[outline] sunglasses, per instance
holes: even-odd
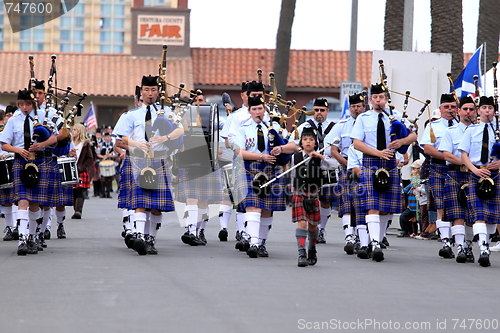
[[[462,110],[467,111],[475,111],[475,108],[469,108],[465,107],[463,108],[462,109]]]
[[[326,112],[327,110],[320,109],[318,108],[314,108],[316,109],[312,109],[316,112]]]
[[[443,105],[442,107],[445,109],[454,109],[458,107],[455,105]]]

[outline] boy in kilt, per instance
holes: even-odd
[[[341,218],[345,237],[345,242],[344,251],[348,254],[353,254],[356,237],[355,227],[351,225],[352,194],[349,187],[351,174],[347,169],[348,157],[348,152],[349,148],[352,143],[351,134],[354,124],[358,116],[365,111],[365,95],[360,93],[349,96],[349,103],[350,117],[340,120],[332,129],[325,139],[326,142],[333,142],[332,138],[339,138],[341,142],[332,144],[330,154],[333,157],[340,163],[340,176],[338,182],[338,187],[340,188],[339,205],[339,217]]]
[[[133,248],[140,255],[145,255],[149,253],[158,253],[153,250],[156,238],[156,233],[161,223],[162,216],[161,212],[175,211],[170,188],[170,172],[166,160],[169,150],[166,142],[181,137],[184,132],[181,124],[168,135],[160,135],[159,131],[153,132],[151,128],[157,118],[155,110],[158,106],[154,104],[158,97],[158,77],[144,76],[141,82],[141,93],[144,103],[140,108],[128,113],[124,120],[123,126],[114,129],[113,134],[122,138],[124,144],[129,146],[130,154],[130,160],[132,169],[130,190],[128,194],[128,208],[135,210],[134,219],[137,231],[137,238],[133,244]],[[167,108],[164,115],[167,119],[171,110]],[[149,221],[147,217],[146,210],[151,212]]]
[[[466,240],[466,235],[473,236],[472,230],[467,234],[465,229],[471,229],[466,197],[459,195],[465,193],[464,188],[470,185],[470,175],[468,170],[462,163],[461,152],[458,148],[466,130],[472,123],[472,119],[476,119],[476,107],[472,98],[468,96],[460,98],[460,106],[458,113],[460,123],[446,129],[438,148],[443,154],[447,162],[448,169],[445,180],[444,195],[444,202],[446,202],[446,208],[444,213],[446,221],[451,221],[452,225],[451,230],[451,235],[454,239],[457,252],[456,259],[457,263],[474,262],[474,256],[472,250],[472,237]]]
[[[432,194],[433,202],[437,212],[436,226],[439,230],[442,242],[442,247],[439,251],[439,256],[446,258],[455,258],[451,246],[451,235],[450,231],[452,223],[444,219],[445,204],[444,197],[445,180],[448,169],[443,153],[438,150],[439,145],[447,130],[447,128],[457,124],[456,118],[457,106],[453,94],[441,94],[439,110],[441,117],[440,119],[430,122],[425,128],[421,144],[424,149],[424,153],[430,157],[429,189]]]
[[[473,223],[473,233],[478,236],[478,243],[480,251],[478,262],[482,267],[486,267],[490,266],[489,251],[490,234],[494,234],[496,229],[496,225],[500,220],[500,179],[498,178],[500,161],[497,159],[490,158],[490,153],[495,142],[495,133],[492,122],[495,107],[495,103],[493,97],[482,96],[480,100],[478,113],[480,117],[480,123],[472,125],[465,131],[463,138],[459,144],[458,149],[462,154],[462,162],[471,172],[471,184],[467,187],[468,191],[468,200],[470,212],[470,219]]]
[[[327,118],[328,113],[329,111],[327,99],[316,98],[314,102],[313,110],[315,111],[313,118],[300,125],[297,129],[299,137],[305,128],[312,128],[316,130],[319,149],[323,148],[325,144],[331,143],[326,140],[326,138],[333,128],[335,123]],[[318,244],[326,244],[326,225],[331,215],[332,205],[335,202],[338,195],[335,190],[336,186],[326,186],[320,189],[319,197],[320,205],[320,229],[318,239]],[[298,150],[299,140],[295,140]],[[328,155],[329,151],[322,153]],[[335,136],[339,138],[341,136]]]
[[[290,168],[311,156],[309,161],[297,167],[294,171],[292,178],[293,189],[292,204],[292,222],[297,223],[296,234],[299,255],[298,262],[298,267],[312,266],[317,263],[316,246],[319,232],[318,227],[320,219],[320,215],[318,195],[321,187],[326,180],[322,170],[329,170],[338,166],[338,162],[334,159],[317,152],[318,144],[315,131],[311,128],[305,128],[302,132],[299,145],[302,150],[296,153],[292,156]],[[306,255],[306,248],[305,243],[307,238],[309,238],[308,250]]]
[[[57,143],[57,128],[50,133],[44,141],[43,139],[32,142],[35,122],[38,118],[43,119],[46,113],[36,109],[35,96],[31,90],[18,91],[17,104],[21,112],[12,117],[7,124],[0,136],[3,151],[15,153],[13,168],[14,190],[15,195],[14,199],[19,209],[17,215],[19,221],[19,242],[17,255],[35,254],[39,251],[36,242],[37,220],[41,215],[40,206],[55,207],[58,203],[58,198],[53,195],[60,184],[60,178],[53,166],[52,159],[52,152],[45,147]]]
[[[371,239],[372,253],[372,260],[379,262],[385,259],[380,245],[388,223],[388,214],[401,213],[403,199],[400,186],[400,178],[397,166],[397,161],[393,149],[397,149],[404,145],[408,145],[416,140],[416,135],[413,131],[406,137],[390,142],[390,123],[386,106],[388,99],[388,92],[383,84],[373,84],[371,88],[371,94],[370,99],[373,109],[360,115],[355,123],[351,136],[355,148],[363,153],[363,166],[360,176],[360,182],[358,192],[359,199],[362,204],[362,210],[366,212],[366,221]],[[400,119],[400,115],[398,112],[395,116]]]
[[[255,258],[259,256],[268,256],[265,244],[270,227],[272,211],[286,211],[284,179],[280,178],[265,188],[259,188],[262,184],[275,177],[282,171],[282,167],[275,165],[277,155],[281,153],[290,154],[296,150],[296,145],[292,141],[282,146],[277,146],[270,149],[268,142],[268,128],[261,123],[264,118],[265,106],[263,97],[257,96],[248,98],[250,119],[240,127],[234,143],[235,153],[243,162],[245,167],[236,175],[235,192],[235,198],[246,211],[245,219],[247,232],[250,237],[250,246],[247,251],[248,257]]]

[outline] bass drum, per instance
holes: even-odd
[[[192,105],[190,110],[184,116],[184,124],[187,124],[187,128],[184,133],[184,150],[175,154],[175,160],[178,168],[182,168],[197,167],[208,167],[214,171],[218,166],[219,132],[219,118],[218,107],[215,103],[210,105],[206,104],[198,105]]]

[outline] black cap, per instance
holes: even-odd
[[[248,82],[242,82],[241,87],[241,92],[246,92],[247,90],[247,86]]]
[[[45,82],[44,80],[38,81],[39,80],[34,80],[34,84],[35,83],[34,87],[36,90],[40,90],[45,91]]]
[[[5,114],[12,113],[14,113],[18,108],[17,106],[9,105],[7,105],[5,109]]]
[[[479,106],[488,105],[494,106],[494,98],[492,96],[488,97],[486,96],[482,96],[480,97]]]
[[[253,106],[256,106],[261,105],[265,103],[264,98],[261,96],[255,96],[253,97],[249,97],[248,100],[248,104],[249,108]]]
[[[365,103],[364,96],[364,94],[360,93],[358,94],[354,94],[349,96],[349,104],[352,104]]]
[[[460,99],[460,107],[464,107],[462,106],[469,103],[471,103],[475,104],[473,99],[469,96],[465,96]]]
[[[440,104],[447,103],[452,103],[456,102],[454,97],[453,94],[442,94],[440,100]]]
[[[384,85],[383,84],[375,83],[376,84],[372,84],[370,88],[370,94],[378,94],[386,92],[386,89]]]
[[[19,90],[18,93],[17,100],[35,100],[35,97],[32,91],[30,90],[24,89],[23,91]]]
[[[153,76],[149,75],[150,76],[143,76],[141,83],[142,86],[157,86],[158,84],[158,80],[157,82],[158,77],[157,76]]]
[[[141,88],[140,86],[136,86],[135,89],[135,96],[139,99],[141,95]]]
[[[314,106],[325,107],[329,108],[328,107],[328,103],[326,99],[320,98],[316,98],[314,102]]]
[[[96,128],[96,133],[101,133],[101,128]]]
[[[311,127],[306,127],[302,129],[301,137],[304,136],[311,135],[309,136],[314,136],[316,138],[317,133],[316,130]]]
[[[247,92],[256,91],[264,91],[264,87],[262,83],[263,82],[252,81],[247,83]]]
[[[112,135],[108,132],[105,132],[104,135],[105,136],[109,136]]]

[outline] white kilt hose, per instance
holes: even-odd
[[[491,170],[491,174],[490,178],[494,179],[496,192],[494,197],[492,199],[484,200],[479,198],[477,194],[477,185],[480,178],[471,172],[471,185],[467,187],[468,202],[470,213],[470,218],[472,222],[479,220],[483,220],[490,223],[500,223],[500,179],[498,170]]]
[[[16,156],[13,166],[14,190],[14,201],[17,202],[20,200],[27,200],[31,202],[37,202],[41,205],[51,207],[59,206],[59,200],[57,196],[58,190],[61,186],[60,174],[58,169],[54,168],[53,160],[51,156],[45,157],[44,158],[27,161],[20,157]],[[21,173],[27,163],[34,163],[38,168],[39,181],[38,185],[32,187],[28,187],[24,185],[21,180]]]
[[[252,184],[255,175],[260,172],[263,172],[271,179],[279,175],[284,169],[280,166],[271,164],[266,162],[252,161],[245,160],[244,163],[245,169],[241,168],[237,170],[235,188],[235,200],[241,203],[241,207],[255,207],[272,211],[286,211],[286,202],[284,178],[283,176],[268,186],[270,193],[268,196],[259,196],[254,190]]]
[[[363,156],[363,165],[360,176],[360,181],[356,195],[361,205],[361,211],[374,210],[396,214],[402,212],[404,203],[400,185],[400,179],[396,163],[396,159],[386,160],[374,157],[369,157]],[[375,173],[379,168],[384,168],[390,173],[390,189],[384,192],[380,192],[374,189],[373,182],[373,177]]]
[[[127,208],[132,209],[142,208],[149,209],[154,209],[162,211],[174,211],[175,209],[169,185],[170,183],[170,172],[165,157],[146,158],[131,156],[130,160],[132,172],[131,187],[128,196],[128,201]],[[156,174],[156,186],[151,189],[141,187],[141,173],[146,167],[153,169]]]

